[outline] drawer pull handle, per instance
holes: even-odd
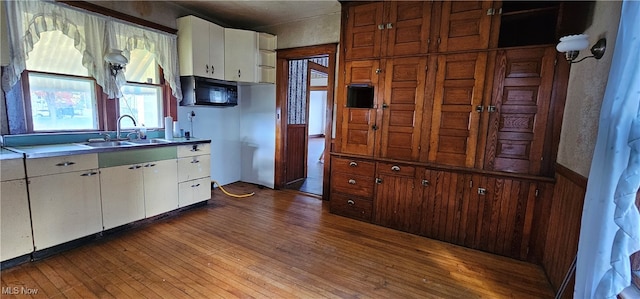
[[[349,199],[348,201],[347,199],[347,203],[351,206],[355,205],[355,202],[353,200]]]
[[[424,179],[423,179],[421,183],[422,183],[422,186],[429,186],[430,182],[428,180]]]
[[[131,169],[132,170],[141,168],[143,166],[137,165],[135,165],[130,167],[127,169]]]
[[[357,182],[353,179],[349,179],[348,182],[350,184],[355,185],[356,183]]]
[[[56,164],[56,166],[67,167],[65,166],[70,166],[76,164],[75,162],[71,162],[67,161],[68,162],[64,162]]]
[[[353,167],[357,167],[358,165],[356,162],[352,161],[349,163],[349,166]]]
[[[189,163],[195,163],[193,164],[198,163],[201,161],[197,160],[194,160]]]
[[[400,167],[396,165],[392,166],[391,169],[392,171],[396,171],[396,172],[400,171]]]
[[[89,173],[85,173],[81,174],[81,176],[86,177],[92,176],[98,174],[98,172],[87,172]]]
[[[192,188],[199,187],[200,186],[199,182],[198,184],[192,185],[191,186]]]
[[[194,152],[200,151],[200,150],[197,145],[193,145],[192,149],[189,151]]]
[[[156,164],[146,164],[145,167],[152,167],[156,166]]]

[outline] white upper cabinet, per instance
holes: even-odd
[[[188,76],[192,75],[223,80],[225,79],[225,63],[224,28],[218,25],[193,16],[186,16],[177,19],[178,35],[178,51],[181,76]]]
[[[225,65],[225,80],[243,82],[257,82],[256,72],[258,48],[258,34],[253,31],[225,28],[224,33]]]

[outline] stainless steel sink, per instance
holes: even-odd
[[[126,141],[133,144],[156,144],[169,143],[170,141],[162,139],[141,139],[139,140],[132,140]]]
[[[101,141],[99,142],[91,142],[83,143],[83,145],[96,148],[110,147],[114,147],[127,146],[133,145],[131,142],[127,141]]]

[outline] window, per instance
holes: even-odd
[[[30,106],[30,117],[28,121],[33,132],[50,131],[81,130],[94,130],[99,128],[98,119],[96,93],[94,80],[88,76],[88,70],[81,64],[82,58],[81,53],[74,46],[74,41],[58,30],[41,33],[41,39],[35,44],[27,62],[29,89],[28,106]]]
[[[163,114],[163,98],[162,87],[159,83],[159,74],[157,64],[154,57],[150,52],[140,49],[131,51],[130,63],[126,66],[125,76],[128,82],[122,90],[124,96],[119,99],[119,111],[120,115],[128,114],[132,116],[136,119],[138,125],[143,125],[150,128],[159,128],[163,126],[162,120]],[[133,123],[123,120],[122,127],[129,128],[133,126]]]

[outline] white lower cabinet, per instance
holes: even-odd
[[[179,208],[178,204],[177,165],[177,159],[167,160],[148,163],[145,164],[143,173],[144,185],[145,216],[149,217],[164,213]]]
[[[179,206],[182,207],[210,199],[211,197],[211,179],[210,174],[211,170],[210,161],[210,144],[200,144],[196,145],[189,145],[179,146],[177,151],[178,157]]]
[[[143,172],[143,164],[135,164],[133,165],[126,165],[104,168],[100,169],[100,184],[102,203],[102,214],[104,229],[109,229],[145,218],[144,197]]]
[[[0,260],[4,261],[27,254],[33,251],[33,241],[31,229],[31,221],[29,211],[29,206],[24,168],[23,159],[10,159],[0,161],[0,170],[2,171],[0,187]]]
[[[41,250],[102,231],[102,222],[100,200],[100,183],[98,173],[96,169],[33,177],[29,177],[29,195],[30,199],[35,250]]]

